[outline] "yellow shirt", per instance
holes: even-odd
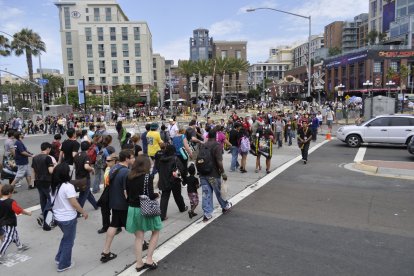
[[[156,152],[158,152],[160,149],[161,151],[160,144],[164,142],[161,140],[160,133],[157,131],[149,131],[146,137],[148,145],[148,156],[152,156],[151,157],[155,156]]]

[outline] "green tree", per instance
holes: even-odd
[[[241,59],[237,59],[235,58],[232,63],[233,68],[235,75],[236,94],[238,100],[239,94],[239,89],[240,83],[239,85],[240,79],[240,75],[244,73],[247,73],[249,67],[249,63],[246,61]]]
[[[151,90],[150,95],[150,106],[154,107],[157,106],[158,106],[158,92],[156,88],[155,87]]]
[[[117,87],[113,89],[112,98],[113,98],[114,106],[117,107],[131,107],[136,105],[140,99],[140,96],[138,92],[135,88],[128,84],[124,84],[122,85]]]
[[[247,95],[248,99],[258,99],[260,95],[260,92],[256,89],[253,89],[249,90],[249,91]]]
[[[53,98],[56,99],[58,94],[63,92],[64,90],[64,80],[61,76],[57,76],[49,74],[44,74],[43,77],[44,79],[48,79],[49,83],[44,86],[44,92],[50,94],[48,95],[53,95]],[[66,99],[65,102],[66,104]]]
[[[211,60],[200,60],[193,63],[193,72],[197,74],[197,79],[199,74],[200,75],[202,79],[203,84],[204,82],[205,77],[212,74],[212,67]],[[196,97],[198,100],[198,79],[197,82],[197,88],[195,89],[196,93]]]
[[[370,45],[374,45],[378,36],[379,36],[379,33],[375,30],[370,31],[367,35],[367,38]]]
[[[187,88],[187,93],[189,94],[191,82],[190,81],[190,77],[194,74],[192,73],[196,73],[195,65],[193,61],[189,60],[179,60],[178,63],[178,74],[186,78]]]
[[[75,109],[79,108],[79,101],[78,94],[77,90],[68,90],[68,104],[73,106]],[[56,99],[55,98],[54,104],[66,104],[66,97],[67,96],[63,95],[62,96]],[[88,101],[88,98],[87,99]]]
[[[11,46],[9,40],[9,39],[2,35],[0,35],[0,56],[1,56],[5,57],[10,55],[11,53]]]
[[[330,48],[329,48],[328,52],[329,56],[333,56],[338,55],[342,53],[342,50],[338,47],[332,47]]]

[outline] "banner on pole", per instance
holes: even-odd
[[[81,79],[82,80],[78,80],[78,91],[79,105],[81,105],[85,103],[85,89],[83,80]]]
[[[8,104],[8,95],[2,95],[2,103],[4,104]]]

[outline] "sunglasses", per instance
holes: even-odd
[[[114,160],[110,159],[112,160],[107,159],[106,162],[107,162],[116,161]]]

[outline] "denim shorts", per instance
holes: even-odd
[[[15,177],[18,179],[25,177],[31,176],[30,172],[29,165],[17,165],[18,168],[17,173]]]

